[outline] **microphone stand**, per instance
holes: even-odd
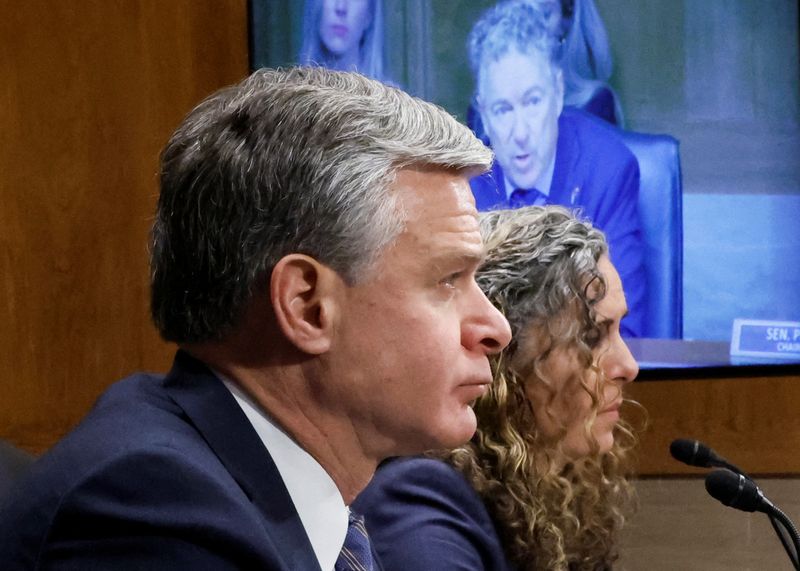
[[[800,571],[800,538],[796,528],[786,514],[770,502],[771,512],[766,514],[773,529],[796,570]],[[739,467],[720,457],[715,457],[710,463],[719,467],[725,468],[752,481],[751,477]],[[786,536],[788,534],[791,538],[794,550]]]
[[[800,537],[796,528],[793,523],[783,511],[769,501],[771,510],[766,514],[772,527],[789,558],[796,570],[800,571]],[[737,466],[720,457],[715,457],[710,463],[729,470],[746,478],[751,481],[753,480],[747,473]],[[791,538],[792,545],[791,546],[786,536],[788,534]]]
[[[771,523],[794,567],[798,571],[800,571],[800,536],[795,526],[789,517],[781,510],[776,506],[770,502],[769,504],[771,513],[767,514]],[[794,549],[793,553],[783,532],[784,529],[791,538]],[[779,526],[779,522],[783,526],[783,530]]]
[[[703,467],[709,467],[714,466],[724,468],[747,479],[752,483],[752,478],[740,468],[729,462],[717,454],[711,449],[697,440],[679,440],[673,442],[670,449],[671,453],[675,459],[690,466]],[[776,506],[764,498],[770,510],[765,512],[773,529],[796,571],[800,571],[800,535],[790,518]],[[708,458],[702,464],[696,463],[695,457],[700,447],[707,451]],[[685,458],[687,445],[694,445],[690,458]],[[684,444],[679,448],[683,453],[673,451],[671,447],[677,444]],[[792,546],[789,542],[786,535],[790,535]]]
[[[780,542],[796,570],[800,571],[800,536],[795,526],[785,513],[772,503],[768,502],[770,509],[766,514],[771,525]],[[723,460],[724,467],[746,478],[752,482],[752,478],[741,469]],[[792,546],[786,536],[788,534],[791,538]]]
[[[722,460],[714,463],[725,465],[725,469],[712,471],[706,478],[706,488],[710,495],[725,505],[741,510],[750,512],[757,511],[764,513],[768,518],[795,570],[800,571],[800,535],[790,518],[763,494],[762,490],[757,486],[750,476],[739,469],[733,470],[727,461]],[[709,486],[712,476],[725,476],[726,473],[737,478],[738,489],[732,497],[725,497],[720,495],[719,478],[714,478],[714,489]],[[729,479],[728,484],[728,492],[732,491],[731,485],[735,485]],[[791,537],[792,546],[786,538],[787,533]],[[744,502],[740,502],[740,496],[747,498]]]

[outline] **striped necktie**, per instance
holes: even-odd
[[[364,517],[351,512],[349,518],[349,523],[344,545],[335,564],[334,571],[374,571],[374,566],[373,557],[367,532],[364,523]]]
[[[512,208],[517,208],[525,206],[538,205],[545,204],[546,198],[543,193],[534,188],[532,189],[515,189],[509,197],[509,206]]]

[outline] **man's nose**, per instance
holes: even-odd
[[[513,141],[519,145],[523,145],[528,142],[530,135],[530,128],[524,116],[518,111],[514,114],[511,134],[512,134]]]
[[[498,353],[508,345],[511,340],[511,331],[509,323],[505,317],[486,297],[475,283],[476,294],[469,303],[472,314],[465,319],[462,326],[462,343],[467,349],[480,351],[487,355]]]

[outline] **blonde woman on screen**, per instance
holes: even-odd
[[[303,29],[303,43],[300,55],[300,63],[307,65],[317,65],[344,71],[356,71],[378,80],[384,80],[384,60],[383,13],[382,0],[306,0]]]

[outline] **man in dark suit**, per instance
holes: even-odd
[[[468,177],[489,167],[490,154],[468,130],[438,108],[356,74],[301,68],[283,71],[263,70],[202,102],[181,124],[162,153],[160,197],[153,232],[151,267],[152,315],[162,336],[180,347],[169,375],[137,374],[110,387],[83,422],[33,466],[28,476],[0,510],[0,558],[4,569],[208,569],[323,570],[377,569],[361,519],[347,508],[384,458],[464,443],[475,431],[475,417],[470,404],[491,382],[487,356],[509,343],[509,326],[482,294],[473,277],[483,251]]]
[[[484,14],[471,31],[469,43],[471,63],[476,83],[476,103],[484,129],[495,154],[495,161],[491,173],[474,178],[471,183],[478,210],[536,204],[558,204],[579,210],[607,235],[611,259],[621,275],[629,308],[629,314],[621,326],[627,336],[641,336],[647,287],[643,264],[643,245],[638,211],[639,171],[637,160],[609,126],[581,111],[564,107],[564,81],[560,61],[560,43],[550,32],[542,12],[528,2],[505,2]]]

